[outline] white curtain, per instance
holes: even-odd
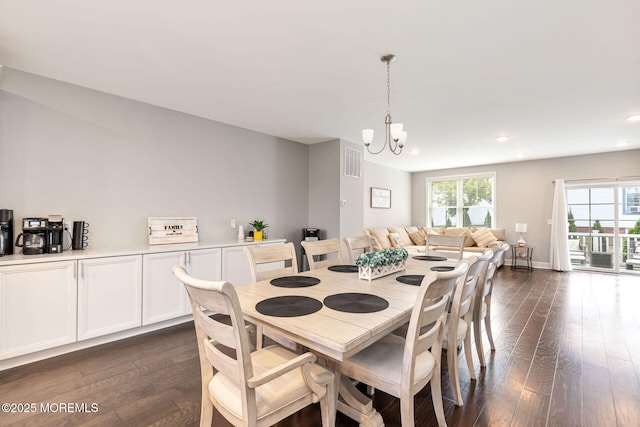
[[[568,218],[566,200],[565,183],[563,179],[556,179],[555,184],[554,201],[553,206],[550,245],[550,254],[551,258],[550,263],[552,269],[559,271],[570,271],[572,267],[569,253],[568,240]]]

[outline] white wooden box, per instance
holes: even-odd
[[[198,238],[197,217],[148,217],[148,227],[149,245],[161,244],[190,243],[198,242]]]

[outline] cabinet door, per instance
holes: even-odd
[[[222,280],[229,282],[234,285],[241,285],[251,283],[251,276],[249,263],[246,255],[243,250],[244,246],[233,246],[231,247],[226,247],[222,249]]]
[[[0,358],[4,359],[66,344],[76,342],[76,316],[77,304],[76,261],[64,261],[0,267]]]
[[[138,255],[130,256],[99,258],[79,261],[78,298],[78,341],[141,326],[142,300],[142,257]]]
[[[210,249],[192,250],[187,253],[187,260],[186,269],[188,273],[194,277],[205,280],[220,281],[221,279],[221,249],[217,248]],[[187,294],[186,297],[186,308],[188,314],[192,312],[191,304]]]
[[[252,281],[249,262],[247,256],[244,252],[244,246],[234,246],[232,247],[223,248],[222,257],[222,280],[228,281],[234,285],[241,285],[251,283]],[[263,264],[258,266],[258,271],[265,271],[282,268],[284,267],[284,262],[272,262],[274,263]],[[264,243],[257,245],[260,246],[278,244],[282,244],[282,242],[277,243]]]
[[[187,308],[185,287],[172,275],[172,269],[176,264],[185,267],[186,252],[173,252],[143,255],[143,326],[157,322],[182,316],[191,313]]]

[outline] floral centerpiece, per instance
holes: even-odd
[[[372,252],[367,252],[359,256],[356,260],[356,264],[359,269],[359,278],[362,279],[372,280],[405,269],[405,262],[408,257],[408,252],[403,248],[390,248]]]

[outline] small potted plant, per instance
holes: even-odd
[[[253,222],[249,223],[254,229],[255,230],[253,234],[254,240],[255,241],[261,241],[263,238],[263,230],[268,227],[268,223],[267,225],[263,220],[254,220]]]

